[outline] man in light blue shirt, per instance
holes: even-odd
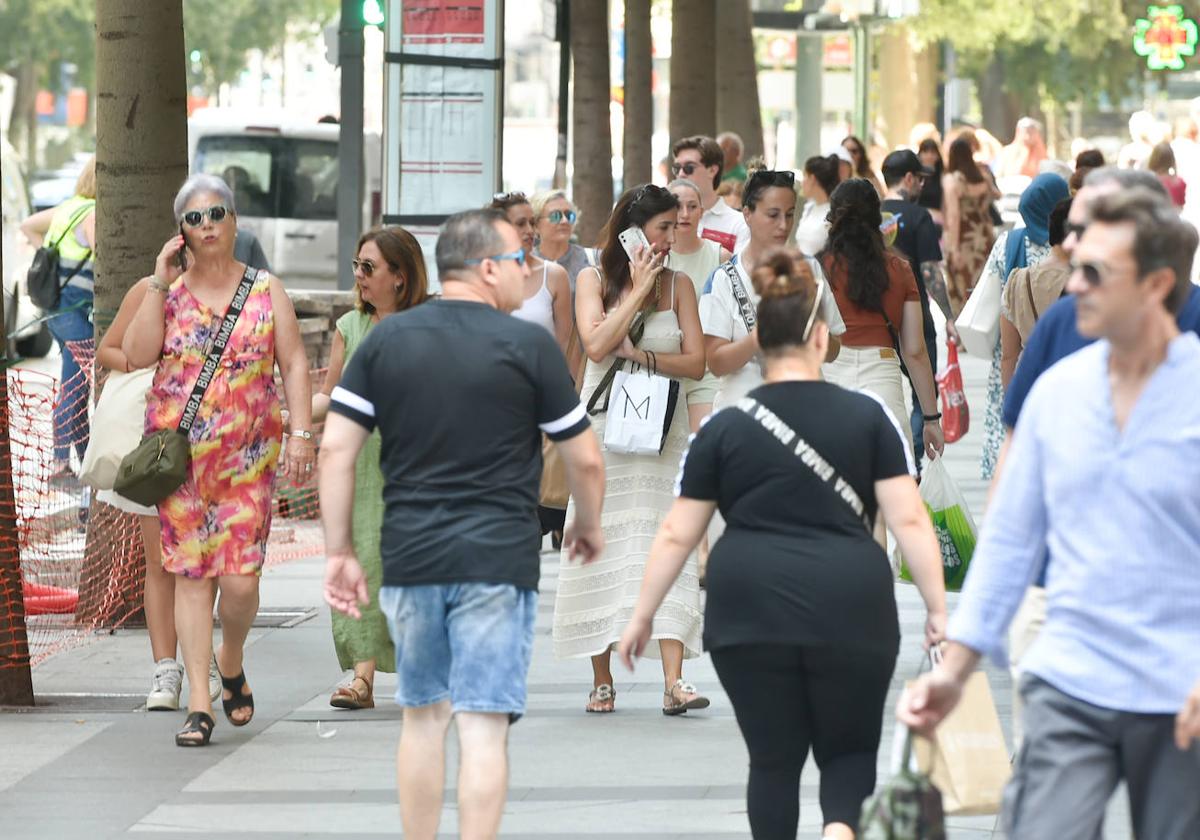
[[[1076,295],[1079,332],[1101,340],[1056,364],[1034,386],[1022,413],[958,608],[949,625],[943,666],[918,680],[900,701],[899,718],[910,727],[928,733],[953,707],[982,654],[1004,660],[1004,633],[1049,548],[1046,626],[1022,662],[1025,739],[1003,807],[1007,836],[1029,840],[1091,840],[1100,836],[1106,801],[1122,778],[1128,787],[1136,837],[1166,840],[1200,837],[1200,476],[1200,404],[1194,387],[1200,379],[1200,337],[1180,333],[1174,317],[1190,290],[1191,263],[1198,241],[1196,231],[1153,194],[1135,189],[1095,199],[1090,223],[1074,254],[1068,290]]]

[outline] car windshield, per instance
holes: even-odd
[[[288,138],[276,136],[208,135],[198,140],[194,171],[217,175],[223,178],[233,190],[238,214],[244,217],[267,217],[335,221],[338,166],[336,141]]]

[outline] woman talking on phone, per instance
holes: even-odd
[[[212,175],[194,175],[182,185],[173,207],[182,232],[164,244],[121,346],[131,368],[158,366],[147,400],[146,434],[177,427],[222,320],[245,279],[252,281],[242,309],[189,431],[191,460],[186,481],[158,504],[163,568],[176,575],[175,600],[176,625],[190,689],[187,724],[174,736],[178,746],[206,746],[215,726],[208,689],[208,663],[212,654],[213,604],[217,594],[223,641],[215,656],[222,679],[222,706],[233,726],[248,725],[254,713],[254,699],[243,668],[243,647],[258,606],[259,579],[265,556],[283,428],[274,375],[278,363],[291,416],[291,435],[283,458],[285,474],[298,484],[311,479],[316,453],[312,435],[308,363],[292,305],[279,279],[238,262],[233,257],[236,228],[234,198],[226,183]]]
[[[687,274],[663,269],[674,239],[679,199],[664,188],[646,184],[623,193],[601,233],[600,265],[583,269],[577,278],[576,321],[588,359],[581,397],[585,404],[604,407],[611,392],[610,370],[619,363],[626,370],[654,370],[677,381],[700,378],[704,370],[704,354],[694,286]],[[593,681],[587,712],[614,712],[615,698],[610,660],[612,647],[629,618],[651,542],[661,521],[672,504],[674,478],[690,432],[685,398],[681,392],[670,414],[661,453],[654,455],[604,453],[607,481],[602,522],[606,544],[605,556],[585,566],[572,562],[566,552],[562,554],[554,620],[555,654],[560,657],[592,657]],[[651,635],[660,643],[647,653],[661,656],[664,679],[663,713],[671,716],[710,704],[682,679],[682,659],[700,654],[699,577],[692,557],[655,616]],[[605,435],[606,413],[596,413],[592,419],[598,435]],[[567,522],[573,518],[573,501],[567,511]],[[629,254],[621,240],[631,242]],[[645,245],[633,244],[644,235]]]

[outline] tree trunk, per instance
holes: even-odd
[[[672,142],[683,137],[699,134],[710,136],[716,135],[716,65],[713,54],[716,50],[716,0],[672,0],[672,39],[670,65],[669,131]]]
[[[752,16],[749,0],[722,0],[717,4],[716,21],[717,34],[716,51],[716,123],[718,131],[734,131],[742,138],[744,146],[743,160],[763,155],[764,149],[762,120],[758,91],[757,69],[752,32]]]
[[[34,703],[23,591],[23,577],[21,572],[11,456],[9,438],[7,375],[0,375],[0,705],[30,706]],[[7,360],[6,342],[0,342],[0,360]],[[4,295],[0,294],[0,324],[4,323]],[[0,254],[0,276],[3,272],[2,254]]]
[[[651,137],[653,132],[652,58],[650,20],[650,0],[625,0],[624,128],[623,133],[623,187],[627,189],[650,180],[652,173]]]
[[[573,196],[579,211],[577,231],[580,243],[592,247],[613,206],[612,150],[610,123],[610,90],[607,3],[600,0],[570,0],[570,38],[574,72],[573,120]]]
[[[1005,86],[1004,58],[997,54],[977,80],[978,93],[981,109],[983,127],[1003,143],[1007,144],[1013,139],[1016,123],[1019,117],[1019,104],[1014,96]]]
[[[37,151],[36,146],[37,127],[36,116],[36,105],[38,66],[32,59],[23,59],[16,71],[14,77],[16,81],[10,122],[9,135],[16,145],[16,138],[21,137],[20,145],[24,163],[28,171],[32,171],[36,166]]]
[[[187,176],[186,76],[182,0],[96,0],[97,165],[97,201],[94,321],[97,346],[130,286],[153,271],[156,255],[177,229],[172,206],[175,193]],[[119,623],[140,609],[142,590],[139,576],[141,544],[137,538],[119,544],[119,535],[138,534],[133,517],[124,514],[108,516],[94,509],[90,517],[77,618],[83,624]]]

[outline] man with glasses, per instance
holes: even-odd
[[[957,341],[945,279],[939,231],[929,211],[916,203],[925,180],[935,175],[933,170],[923,165],[917,155],[910,150],[904,149],[890,153],[882,163],[882,172],[887,192],[881,204],[882,210],[893,215],[898,222],[894,247],[906,257],[915,276],[920,294],[923,331],[931,368],[936,375],[938,349],[936,329],[932,318],[929,301],[931,295],[945,316],[947,335]],[[914,387],[912,394],[913,411],[910,420],[916,462],[919,471],[922,462],[924,421]]]
[[[499,210],[458,213],[445,223],[435,250],[443,297],[388,317],[373,329],[353,355],[331,400],[321,453],[320,496],[328,556],[324,594],[330,606],[353,616],[367,600],[367,581],[351,547],[355,459],[368,434],[377,427],[382,437],[385,511],[382,534],[383,583],[379,597],[396,649],[397,704],[404,708],[397,775],[404,836],[431,840],[437,834],[444,789],[445,734],[454,716],[460,743],[458,791],[459,832],[468,837],[495,837],[506,799],[508,726],[524,713],[535,622],[541,536],[536,512],[542,463],[540,430],[559,446],[577,514],[564,535],[564,545],[583,563],[597,558],[604,544],[599,522],[605,475],[600,450],[557,344],[543,328],[509,316],[522,304],[527,273],[519,235]]]
[[[671,172],[673,178],[684,178],[694,183],[700,191],[701,204],[704,209],[699,226],[699,237],[713,241],[734,254],[740,252],[750,238],[750,232],[742,213],[730,207],[715,191],[720,185],[725,158],[722,148],[713,138],[698,135],[677,140],[672,149],[673,160]]]
[[[1156,194],[1135,188],[1092,199],[1090,223],[1074,249],[1068,290],[1075,295],[1079,334],[1096,341],[1048,370],[1032,389],[993,497],[958,608],[950,621],[942,665],[919,679],[901,698],[898,717],[907,725],[927,733],[956,705],[966,680],[983,654],[1004,658],[1004,631],[1049,551],[1046,624],[1025,658],[1021,687],[1025,735],[1004,806],[1005,834],[1025,840],[1090,840],[1101,835],[1106,803],[1120,780],[1127,785],[1135,837],[1171,840],[1200,837],[1200,504],[1200,488],[1194,467],[1200,460],[1200,401],[1192,398],[1200,375],[1200,337],[1179,331],[1175,318],[1191,292],[1190,274],[1199,236]]]

